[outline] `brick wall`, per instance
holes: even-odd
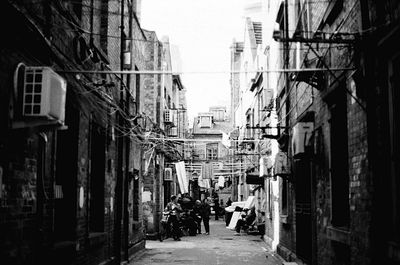
[[[57,259],[60,264],[98,264],[108,260],[113,256],[114,240],[115,190],[117,150],[115,140],[121,132],[109,125],[115,122],[114,115],[105,115],[106,108],[90,93],[94,91],[92,82],[98,81],[104,76],[81,76],[76,79],[76,75],[65,74],[68,91],[66,109],[66,117],[73,110],[77,113],[72,122],[66,118],[67,134],[76,132],[76,142],[69,142],[58,138],[54,129],[50,128],[27,127],[19,130],[12,129],[2,130],[0,137],[0,163],[3,186],[0,201],[0,229],[2,237],[2,256],[7,264],[31,264]],[[1,64],[1,106],[8,106],[14,69],[17,63],[22,61],[27,65],[39,65],[52,66],[56,71],[62,69],[100,69],[102,64],[90,59],[82,63],[75,58],[73,40],[77,36],[74,28],[78,26],[89,30],[91,23],[89,17],[91,12],[90,1],[83,1],[84,7],[80,18],[70,11],[71,17],[63,17],[64,9],[72,8],[69,2],[62,6],[57,3],[27,4],[19,7],[23,13],[29,16],[37,28],[27,26],[28,22],[21,13],[7,3],[2,3],[2,14],[15,14],[15,27],[1,27],[12,36],[1,44],[2,52],[0,56]],[[89,180],[96,165],[91,165],[90,144],[91,139],[90,122],[96,122],[104,129],[106,138],[104,198],[104,222],[103,233],[89,233],[90,205],[88,201],[90,194]],[[55,223],[54,214],[59,211],[59,199],[55,199],[54,185],[59,171],[57,145],[69,145],[76,153],[77,160],[70,158],[69,163],[72,168],[76,167],[76,173],[70,174],[72,202],[75,206],[70,213],[76,217],[65,227],[73,227],[68,241],[55,242]],[[113,69],[119,69],[119,40],[110,37],[106,46],[102,45],[103,52],[107,53]],[[139,217],[130,238],[132,246],[143,241],[144,237],[141,226],[142,218],[142,211],[139,206]],[[106,33],[116,34],[120,21],[118,16],[109,16]],[[99,9],[101,1],[95,1],[93,29],[95,33],[101,31]],[[113,75],[104,79],[116,85],[107,91],[117,100],[119,95],[119,84]],[[13,120],[9,118],[9,110],[1,109],[1,127],[6,129]],[[79,207],[79,194],[82,186],[84,202],[83,207]],[[134,32],[138,37],[141,33],[139,25],[136,20]],[[94,44],[99,46],[100,38],[99,34],[94,34]],[[47,141],[43,150],[43,141],[39,133],[45,133]],[[110,4],[108,11],[118,11],[118,6]],[[83,37],[88,45],[90,41],[90,35],[83,33]],[[136,56],[143,50],[142,46],[135,46]],[[138,146],[133,144],[135,155],[139,155]],[[51,39],[52,48],[46,47],[46,41]],[[144,66],[144,59],[140,59],[139,65]],[[142,165],[136,165],[140,172]],[[41,32],[48,40],[42,39]],[[87,88],[93,88],[88,93]],[[41,156],[44,151],[46,157]],[[44,171],[40,170],[44,164]],[[63,187],[65,195],[67,190]]]
[[[368,235],[370,217],[368,211],[370,203],[368,171],[366,128],[366,114],[354,99],[347,93],[348,145],[349,172],[350,186],[349,194],[350,212],[349,242],[350,260],[343,262],[351,262],[351,264],[368,264]],[[311,109],[315,114],[314,127],[321,129],[322,137],[321,142],[316,148],[322,151],[320,159],[315,163],[316,173],[316,203],[317,246],[318,251],[317,256],[318,264],[336,264],[344,253],[337,253],[336,240],[340,240],[328,234],[327,230],[331,227],[331,193],[329,168],[330,164],[330,127],[329,123],[330,113],[326,98],[334,88],[337,83],[332,75],[326,74],[328,86],[322,88],[321,92],[314,89]],[[343,8],[331,25],[324,24],[323,18],[328,7],[327,3],[312,3],[312,29],[314,30],[322,24],[322,32],[333,32],[337,30],[341,32],[355,32],[360,29],[360,5],[352,1],[344,1]],[[331,67],[347,67],[351,65],[353,53],[351,48],[338,49],[333,48],[329,50],[322,49],[322,54],[326,54],[323,61]],[[339,89],[349,89],[350,78],[347,73],[334,72],[337,77],[342,74],[341,80],[345,81],[345,86]],[[291,113],[291,124],[295,123],[302,111]],[[291,95],[292,104],[299,102],[298,95]],[[300,87],[307,85],[303,83],[296,89],[306,91]],[[297,111],[301,106],[296,106]],[[347,243],[341,242],[341,244],[347,245]]]
[[[333,90],[338,89],[338,82],[333,75],[326,73],[326,83],[318,90],[303,82],[292,82],[289,96],[291,112],[289,114],[291,126],[306,119],[305,112],[310,111],[314,113],[314,128],[319,138],[314,144],[315,154],[313,165],[315,184],[312,191],[315,195],[314,209],[315,215],[314,224],[317,228],[315,236],[316,242],[312,259],[319,264],[338,264],[343,261],[347,264],[370,264],[370,249],[369,234],[371,215],[369,210],[371,206],[371,181],[369,172],[366,113],[356,100],[365,103],[362,99],[358,98],[353,87],[351,87],[351,73],[335,72],[335,76],[344,82],[340,89],[347,90],[346,95],[347,115],[348,157],[350,224],[348,229],[349,234],[347,243],[337,234],[331,230],[332,224],[331,208],[330,155],[331,146],[330,123],[331,115],[328,102]],[[310,2],[311,11],[310,15],[312,32],[319,29],[325,32],[358,32],[361,27],[361,10],[358,2],[350,1],[343,1],[343,7],[330,22],[332,24],[327,24],[329,2]],[[295,186],[291,186],[290,226],[281,224],[281,236],[282,254],[291,260],[291,255],[295,254],[298,248],[296,240],[296,221]],[[353,47],[342,47],[336,48],[334,43],[329,50],[323,48],[321,43],[319,51],[324,57],[324,62],[330,67],[348,67],[353,65]],[[345,255],[346,247],[350,253],[347,261],[339,260]],[[295,52],[291,51],[292,63]],[[306,50],[307,46],[301,47]],[[291,45],[292,49],[296,45]],[[311,55],[313,51],[308,51]]]

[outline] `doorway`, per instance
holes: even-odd
[[[295,195],[296,195],[296,253],[298,257],[308,264],[312,264],[312,235],[313,231],[312,227],[311,204],[311,194],[312,190],[311,187],[312,183],[311,179],[312,173],[311,175],[310,159],[306,158],[303,158],[295,160],[294,165],[296,185]]]

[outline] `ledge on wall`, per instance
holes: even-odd
[[[329,226],[327,228],[327,235],[328,239],[348,245],[350,245],[350,233],[346,228]]]

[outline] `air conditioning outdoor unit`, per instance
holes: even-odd
[[[24,74],[23,93],[23,108],[22,110],[23,116],[30,117],[44,117],[51,120],[56,120],[64,123],[65,113],[66,87],[66,80],[56,73],[49,67],[27,67]]]
[[[164,181],[171,181],[173,180],[172,175],[172,168],[165,168],[164,171]]]
[[[310,138],[313,131],[313,123],[311,122],[298,122],[293,128],[292,144],[292,148],[293,156],[296,156],[301,154],[305,152],[305,148],[309,143]]]
[[[170,110],[165,110],[164,113],[164,122],[167,123],[172,123],[173,121],[173,112]]]
[[[178,136],[178,129],[177,127],[173,127],[169,129],[168,132],[168,136],[172,136],[174,137]]]

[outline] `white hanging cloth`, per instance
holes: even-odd
[[[180,189],[182,193],[187,193],[189,192],[188,187],[189,182],[187,177],[186,174],[185,166],[184,161],[180,161],[180,162],[175,163],[176,173],[177,171],[177,177]]]
[[[219,176],[218,181],[218,186],[220,187],[224,187],[225,185],[225,177],[223,176]]]

